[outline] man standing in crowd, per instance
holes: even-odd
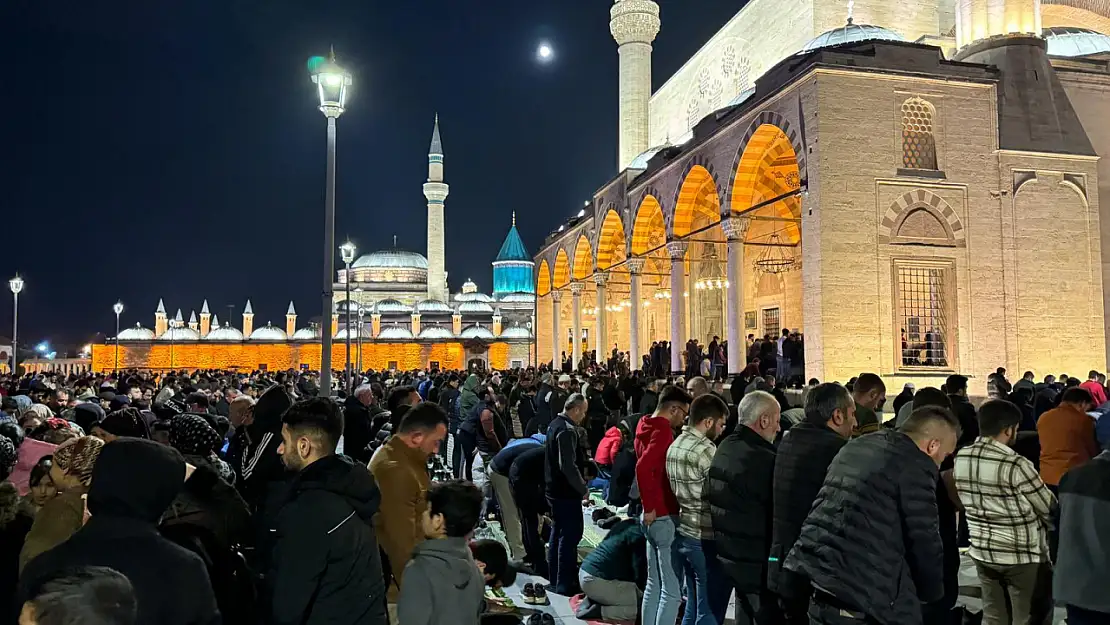
[[[955,460],[954,475],[957,490],[967,519],[971,542],[970,557],[974,560],[981,587],[984,625],[1000,625],[1012,623],[1049,623],[1052,610],[1051,583],[1052,576],[1046,532],[1056,498],[1045,486],[1031,462],[1011,449],[1022,417],[1021,409],[1006,400],[991,400],[981,407],[978,415],[982,436],[958,453]]]
[[[806,397],[805,420],[787,431],[779,445],[775,461],[773,491],[773,525],[768,567],[767,587],[778,599],[788,625],[808,625],[809,600],[812,590],[808,580],[782,567],[783,561],[792,548],[820,490],[829,466],[837,454],[850,438],[855,427],[855,404],[850,393],[839,384],[825,383],[813,388]]]
[[[855,410],[857,425],[854,435],[858,436],[878,431],[880,427],[881,422],[877,413],[881,410],[885,400],[886,387],[884,383],[878,375],[871,373],[862,373],[852,387],[852,393],[856,406]]]
[[[729,413],[727,404],[716,395],[702,394],[691,402],[689,423],[666,451],[666,474],[679,506],[678,526],[674,549],[685,575],[687,594],[687,607],[683,625],[700,625],[723,622],[728,601],[729,589],[722,579],[709,504],[705,496],[706,483],[716,450],[713,441],[720,436]]]
[[[434,404],[422,403],[406,412],[397,432],[383,445],[370,463],[370,469],[380,488],[382,505],[374,521],[377,537],[387,557],[395,588],[400,589],[404,569],[416,545],[424,540],[422,521],[426,506],[426,496],[430,481],[426,467],[429,455],[436,453],[447,432],[447,417],[442,408]]]
[[[380,411],[376,410],[374,393],[370,384],[363,384],[356,388],[352,395],[347,397],[344,403],[344,428],[343,432],[344,446],[344,454],[365,465],[370,459],[370,443],[376,433],[372,429],[374,418]]]
[[[772,614],[774,609],[760,595],[765,590],[772,514],[772,490],[775,460],[774,440],[780,429],[780,404],[772,395],[763,391],[754,391],[745,395],[738,408],[737,430],[722,440],[709,470],[706,497],[711,508],[712,524],[717,540],[717,550],[724,570],[737,592],[737,624],[752,625],[764,622],[763,614]]]
[[[1087,381],[1079,385],[1079,387],[1089,392],[1096,407],[1100,407],[1107,402],[1107,397],[1104,385],[1099,381],[1100,375],[1098,371],[1091,370]]]
[[[642,608],[642,625],[671,625],[676,621],[681,599],[681,589],[672,558],[672,546],[675,540],[676,526],[674,516],[679,513],[678,504],[666,474],[666,453],[674,439],[673,430],[681,426],[689,411],[691,398],[684,390],[673,386],[663,387],[655,412],[641,418],[636,431],[634,446],[637,458],[635,471],[643,508],[643,524],[648,543],[647,561],[648,573]]]
[[[883,625],[921,625],[923,605],[943,597],[943,549],[939,531],[935,491],[940,463],[954,451],[959,433],[958,423],[949,410],[926,407],[915,410],[900,430],[883,430],[873,435],[860,437],[847,444],[831,463],[822,488],[785,563],[786,569],[809,578],[814,589],[809,613],[812,625],[878,624]]]
[[[267,581],[271,608],[269,622],[281,625],[305,624],[388,625],[385,606],[385,587],[377,542],[371,524],[382,499],[374,479],[364,467],[346,456],[335,454],[338,441],[343,432],[343,417],[339,405],[328,399],[314,398],[295,403],[283,417],[282,438],[278,451],[285,466],[294,473],[285,499],[272,522],[271,531],[276,538]]]
[[[1089,391],[1074,386],[1064,391],[1059,406],[1044,413],[1037,422],[1037,429],[1040,441],[1040,474],[1045,484],[1055,491],[1063,475],[1073,468],[1084,464],[1099,453],[1096,437],[1096,421],[1087,413],[1095,407]]]
[[[947,377],[945,387],[952,410],[959,422],[962,433],[956,447],[961,448],[974,442],[979,436],[980,429],[976,415],[976,410],[968,398],[968,378],[961,375],[955,374]]]
[[[1067,606],[1067,625],[1104,625],[1110,622],[1110,595],[1106,591],[1107,581],[1110,577],[1110,560],[1107,556],[1107,547],[1110,543],[1110,479],[1110,449],[1085,464],[1074,468],[1064,475],[1059,484],[1059,544],[1054,577],[1053,596],[1058,603]]]
[[[570,597],[578,592],[577,548],[582,536],[584,525],[581,502],[588,491],[586,480],[582,476],[580,468],[585,460],[582,441],[584,434],[578,427],[586,417],[587,401],[583,395],[576,393],[566,399],[563,410],[549,425],[546,441],[545,473],[546,497],[551,509],[553,522],[548,550],[547,562],[552,592]]]

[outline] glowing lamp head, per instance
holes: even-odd
[[[337,116],[344,111],[346,102],[348,88],[353,84],[352,76],[336,63],[334,51],[327,58],[321,57],[314,57],[309,60],[308,67],[312,80],[317,86],[320,103],[320,110],[329,116]]]
[[[119,315],[123,312],[124,308],[123,304],[120,302],[118,302],[113,305],[113,309],[114,313],[118,316]]]
[[[339,248],[342,260],[346,265],[352,263],[355,259],[357,248],[351,241],[348,241],[339,246]]]
[[[24,281],[18,274],[9,280],[9,288],[13,294],[18,295],[22,291],[24,286]]]
[[[554,51],[550,44],[544,42],[538,46],[536,54],[539,61],[544,63],[549,62],[554,58]]]
[[[36,345],[35,350],[40,353],[46,353],[49,348],[48,344],[45,341]]]

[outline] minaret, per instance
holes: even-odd
[[[437,113],[429,151],[429,167],[428,180],[423,187],[428,209],[427,244],[428,272],[427,276],[428,298],[436,301],[447,302],[444,242],[444,204],[449,192],[449,186],[443,182],[443,154]]]
[[[160,336],[168,330],[168,321],[166,309],[163,300],[160,298],[155,312],[155,336]]]
[[[212,315],[211,318],[211,324],[210,328],[217,328],[217,330],[220,326],[220,323],[217,315]]]
[[[296,330],[296,323],[297,313],[296,313],[293,301],[290,301],[286,316],[286,331],[287,335],[292,336]]]
[[[242,314],[243,324],[243,328],[242,330],[244,337],[249,337],[253,330],[253,321],[254,315],[251,302],[248,298]]]
[[[207,300],[205,299],[202,304],[202,308],[200,312],[200,333],[202,337],[206,336],[212,330],[212,314],[211,316]]]
[[[191,329],[199,332],[199,324],[197,316],[195,310],[192,310],[189,317],[188,326]]]
[[[649,149],[649,100],[652,92],[651,75],[652,42],[660,30],[659,5],[651,0],[615,0],[611,10],[610,32],[618,45],[619,61],[619,145],[618,170],[624,170],[640,154]]]
[[[180,307],[176,312],[173,325],[174,328],[184,328],[184,319]]]
[[[956,0],[956,29],[957,49],[961,49],[974,42],[1002,35],[1023,34],[1039,37],[1041,32],[1040,0]]]

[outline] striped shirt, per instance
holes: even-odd
[[[1031,462],[1007,446],[989,437],[980,437],[972,444],[960,451],[955,459],[954,476],[959,497],[965,509],[970,536],[970,557],[981,562],[1000,565],[1030,564],[1048,561],[1047,527],[1056,499],[1043,482]]]
[[[669,483],[679,505],[678,533],[689,538],[704,540],[714,540],[713,527],[709,504],[703,497],[704,488],[716,448],[704,433],[690,426],[685,426],[682,432],[667,449],[665,468]]]

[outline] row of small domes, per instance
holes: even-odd
[[[202,338],[199,332],[188,327],[174,327],[169,329],[160,336],[156,336],[152,330],[137,324],[134,328],[129,328],[120,332],[118,337],[120,341],[150,341],[155,340],[188,342],[201,340],[234,342],[248,340],[257,341],[316,340],[320,339],[320,332],[318,328],[307,327],[299,329],[290,336],[282,329],[268,324],[253,331],[247,339],[241,331],[229,325],[214,329]],[[390,325],[381,329],[378,339],[451,339],[455,338],[472,339],[490,339],[497,338],[490,329],[476,325],[464,328],[457,337],[450,329],[440,326],[431,325],[424,327],[415,338],[410,329],[397,325]],[[511,327],[503,330],[499,338],[516,339],[530,339],[532,334],[524,327]],[[344,340],[347,338],[348,331],[345,327],[335,334],[334,339]],[[370,328],[362,326],[362,339],[373,339]]]

